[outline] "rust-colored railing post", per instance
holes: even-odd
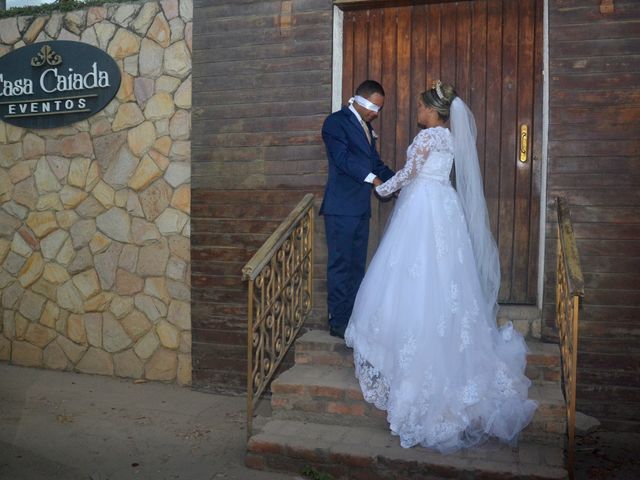
[[[580,297],[584,297],[584,284],[579,257],[569,210],[565,200],[559,196],[556,200],[558,224],[557,259],[556,306],[556,321],[559,333],[562,365],[563,392],[567,406],[567,467],[570,478],[574,479],[576,400],[577,361],[578,346],[579,310]]]
[[[243,280],[248,281],[247,331],[247,438],[251,437],[253,416],[258,401],[312,310],[314,222],[313,195],[307,194],[243,268]]]

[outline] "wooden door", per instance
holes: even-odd
[[[386,92],[385,107],[373,126],[380,137],[380,152],[384,161],[396,170],[404,166],[406,149],[418,130],[416,122],[416,97],[436,79],[454,84],[459,94],[474,113],[478,129],[478,150],[492,229],[500,250],[502,281],[499,298],[500,303],[535,303],[537,290],[542,107],[542,0],[480,0],[352,10],[344,12],[343,47],[343,101],[347,101],[358,84],[366,78],[380,80]],[[371,235],[374,250],[393,203],[381,204],[375,199]],[[528,125],[529,137],[527,162],[520,162],[520,127]]]

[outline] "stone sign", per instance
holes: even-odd
[[[31,44],[13,51],[0,58],[0,119],[20,127],[38,129],[53,128],[77,122],[93,115],[105,107],[117,93],[121,79],[120,71],[114,59],[98,48],[85,43],[70,41],[49,41]]]

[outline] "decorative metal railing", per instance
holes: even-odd
[[[252,433],[253,412],[258,401],[311,311],[312,301],[314,209],[314,195],[307,194],[243,268],[243,280],[248,281],[247,393],[247,432],[248,438]]]
[[[565,199],[559,196],[556,201],[558,226],[556,302],[556,321],[559,333],[562,365],[562,382],[567,411],[567,431],[568,435],[567,450],[567,468],[570,476],[573,480],[575,452],[576,378],[577,369],[579,302],[584,295],[584,282],[569,209]]]

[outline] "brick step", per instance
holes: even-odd
[[[297,365],[281,374],[271,385],[272,394],[271,403],[274,417],[339,425],[382,426],[387,427],[386,412],[378,409],[364,400],[352,366],[313,365]],[[539,402],[539,406],[530,425],[525,428],[521,435],[522,439],[533,440],[553,444],[563,444],[566,421],[564,400],[559,385],[551,384],[534,384],[529,390],[529,397]]]
[[[560,447],[520,442],[515,448],[493,441],[488,442],[482,446],[446,455],[420,447],[401,449],[397,437],[391,436],[386,429],[372,427],[329,425],[291,420],[273,419],[249,440],[245,462],[248,467],[261,470],[284,471],[298,474],[310,466],[322,473],[329,473],[335,480],[438,479],[565,479],[569,477],[563,466],[563,452]]]
[[[538,339],[541,337],[542,319],[541,311],[534,306],[518,305],[500,305],[497,314],[497,322],[500,327],[508,321],[512,322],[516,330],[520,333],[528,340],[532,338]]]
[[[301,365],[344,365],[353,366],[353,351],[346,347],[343,340],[330,336],[328,332],[323,330],[313,330],[306,333],[297,340],[295,347],[295,363]],[[560,355],[558,345],[550,343],[544,343],[537,339],[529,338],[527,344],[529,351],[527,359],[526,375],[535,383],[551,382],[556,383],[560,381]]]

